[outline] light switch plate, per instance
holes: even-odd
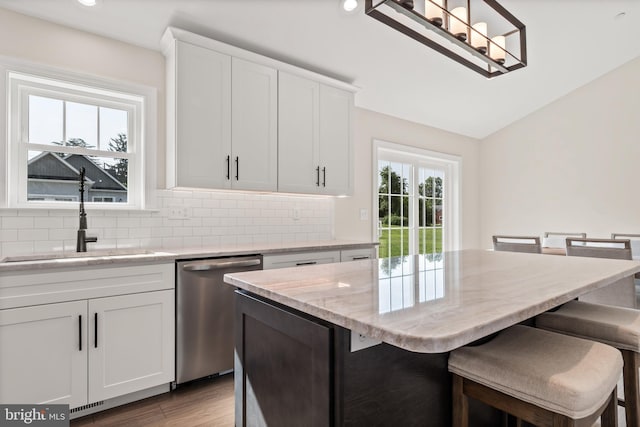
[[[360,211],[360,219],[361,221],[365,221],[369,219],[369,216],[368,209],[364,208],[361,208]]]

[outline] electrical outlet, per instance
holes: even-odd
[[[292,211],[292,218],[295,220],[299,220],[301,215],[300,208],[296,207],[294,207]]]
[[[360,220],[362,221],[366,221],[370,218],[369,217],[368,209],[364,208],[361,208],[360,211]]]
[[[178,206],[168,207],[168,219],[178,220],[179,219],[187,219],[189,216],[188,208],[186,207]]]
[[[362,334],[352,331],[350,331],[351,338],[351,342],[350,351],[353,352],[361,350],[380,344],[382,341],[368,337]]]

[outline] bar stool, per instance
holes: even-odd
[[[541,249],[540,238],[536,236],[517,236],[496,235],[492,236],[493,246],[495,251],[505,251],[531,253],[541,253]]]
[[[449,370],[453,375],[453,427],[468,427],[468,397],[473,398],[525,421],[541,427],[577,426],[590,426],[600,417],[602,427],[617,427],[616,394],[616,385],[622,370],[622,359],[619,351],[608,345],[521,325],[517,325],[503,331],[489,342],[476,346],[466,346],[452,351],[449,358]]]
[[[623,370],[623,383],[625,402],[620,402],[625,408],[626,422],[628,427],[640,427],[640,397],[638,383],[639,379],[638,370],[640,366],[640,311],[628,308],[597,304],[580,301],[571,301],[556,311],[544,313],[536,317],[535,323],[537,327],[574,336],[595,340],[616,347],[621,351],[624,363]]]

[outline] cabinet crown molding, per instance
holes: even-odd
[[[168,26],[161,39],[162,52],[164,56],[168,56],[173,42],[177,40],[212,50],[238,58],[264,65],[303,77],[344,90],[356,93],[359,89],[358,87],[340,80],[281,61],[209,38],[179,28]]]

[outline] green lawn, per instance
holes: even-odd
[[[407,228],[395,227],[394,228],[381,230],[379,241],[380,242],[379,251],[379,257],[382,258],[392,256],[400,256],[409,254],[408,246],[409,244],[409,231]],[[422,229],[419,233],[419,253],[430,253],[442,251],[442,229]]]

